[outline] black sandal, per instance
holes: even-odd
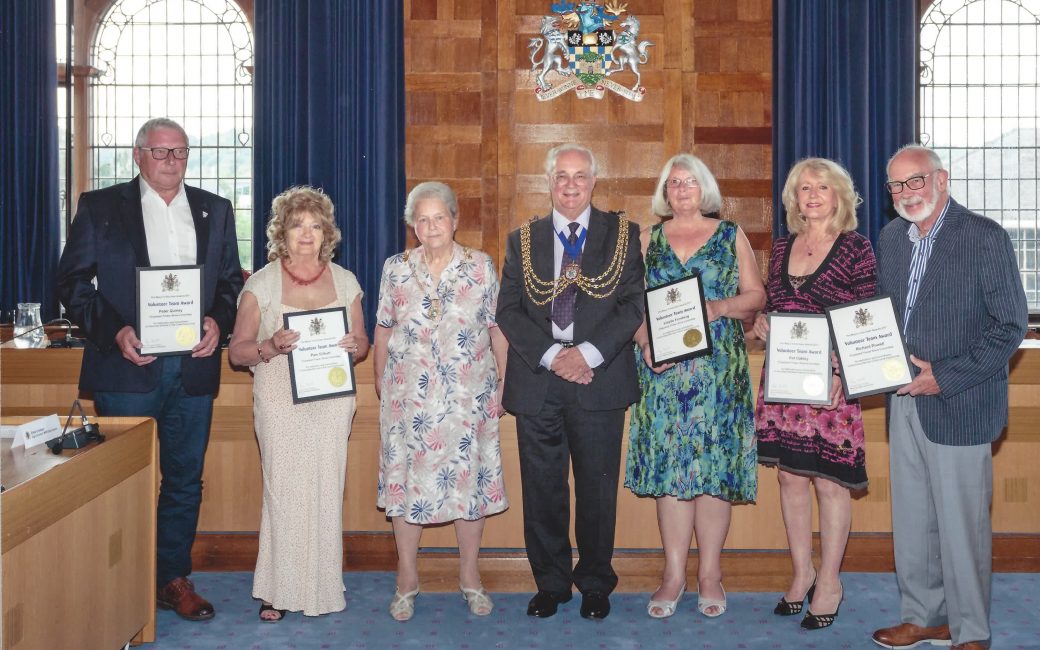
[[[803,603],[806,599],[811,603],[815,591],[816,581],[815,576],[813,582],[803,599],[796,601],[788,601],[783,596],[772,612],[781,616],[791,616],[799,614],[803,611]]]
[[[261,622],[268,623],[276,623],[282,620],[287,612],[287,610],[274,608],[273,605],[262,602],[258,615]],[[264,618],[263,613],[270,611],[278,613],[277,618]]]
[[[816,630],[825,628],[831,626],[834,622],[838,615],[843,598],[843,588],[841,594],[838,605],[833,613],[829,614],[813,614],[810,608],[807,612],[800,624],[801,627],[808,630]]]

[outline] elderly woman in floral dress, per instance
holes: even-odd
[[[508,508],[501,465],[498,426],[508,344],[494,321],[498,290],[497,275],[489,255],[454,242],[458,219],[457,197],[444,183],[428,182],[417,185],[407,197],[404,219],[413,229],[421,246],[390,257],[384,264],[374,339],[375,386],[380,398],[381,452],[377,504],[392,522],[398,554],[397,588],[389,609],[392,617],[402,622],[411,619],[418,590],[417,554],[423,526],[454,521],[460,555],[460,589],[473,615],[490,615],[493,605],[481,583],[477,561],[485,518]]]
[[[843,594],[839,573],[851,526],[851,490],[866,489],[863,422],[859,402],[845,403],[838,377],[832,378],[831,405],[820,409],[809,405],[766,403],[760,389],[755,417],[760,463],[778,467],[781,505],[794,571],[791,585],[773,611],[782,617],[800,614],[807,598],[810,606],[800,625],[807,629],[821,629],[834,623]],[[876,260],[868,240],[856,232],[856,206],[860,201],[848,172],[830,160],[811,157],[796,164],[789,173],[782,193],[790,234],[775,241],[770,258],[766,311],[820,314],[828,307],[874,296],[876,285]],[[812,533],[810,484],[814,486],[819,508],[822,559],[818,572],[814,569],[811,548]],[[764,340],[770,331],[766,314],[757,315],[754,326],[755,336]]]

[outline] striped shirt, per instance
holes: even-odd
[[[904,334],[910,318],[912,310],[915,304],[919,288],[924,275],[937,236],[943,224],[945,216],[951,203],[948,199],[932,228],[927,235],[922,236],[917,223],[912,223],[907,232],[908,237],[913,244],[913,249],[910,263],[906,303],[904,315]]]

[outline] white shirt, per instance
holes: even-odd
[[[173,201],[168,205],[162,197],[150,187],[143,177],[140,178],[141,204],[149,258],[151,266],[180,266],[197,264],[197,243],[194,223],[183,183]]]
[[[576,346],[590,368],[594,368],[602,364],[604,359],[601,353],[590,342],[579,342]],[[565,237],[569,235],[569,225],[572,221],[558,212],[554,209],[552,215],[554,229],[556,233],[563,233]],[[554,234],[554,280],[558,279],[564,251],[564,247],[558,236]],[[563,348],[562,344],[554,343],[543,355],[539,364],[546,368],[551,370],[551,365],[556,356]],[[561,330],[553,320],[551,324],[554,339],[573,341],[574,327],[573,321],[567,328]],[[580,238],[583,232],[587,231],[591,214],[591,206],[589,206],[573,221],[582,225],[575,234]]]

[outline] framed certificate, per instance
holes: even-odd
[[[830,324],[835,348],[841,367],[841,377],[846,397],[851,399],[869,395],[890,392],[912,381],[909,357],[896,315],[892,299],[888,296],[881,296],[825,309]]]
[[[712,345],[708,329],[704,293],[699,273],[690,277],[647,289],[644,295],[648,336],[653,364],[671,363],[712,354]]]
[[[201,341],[203,316],[202,289],[203,265],[189,266],[136,267],[137,318],[136,333],[141,343],[140,354],[144,356],[163,356],[188,354]]]
[[[301,333],[295,349],[288,354],[293,402],[300,403],[356,394],[356,389],[352,359],[349,353],[339,346],[339,341],[347,332],[346,308],[335,308],[295,312],[283,315],[283,327]]]
[[[765,402],[782,402],[821,405],[829,404],[832,373],[830,328],[825,314],[783,313],[772,313],[768,315],[769,329],[763,373],[764,398]]]

